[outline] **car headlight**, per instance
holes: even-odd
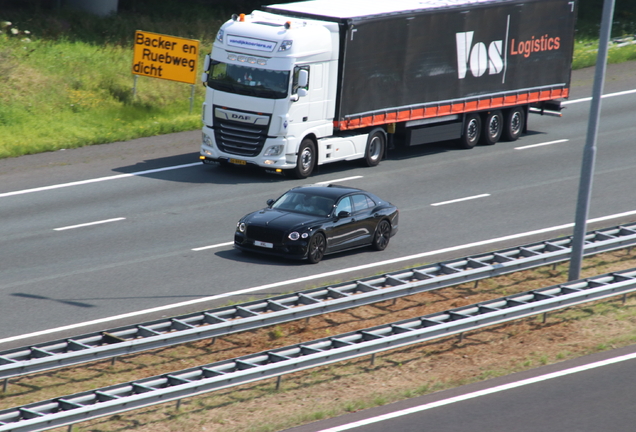
[[[284,147],[283,145],[274,145],[267,148],[267,149],[264,154],[264,156],[276,156],[280,155],[283,151]]]
[[[237,230],[242,233],[245,233],[246,229],[246,224],[244,222],[240,222],[240,220],[237,224]]]
[[[288,237],[290,240],[295,241],[301,238],[303,239],[307,239],[309,236],[310,235],[306,232],[305,232],[301,234],[295,231],[289,234]]]

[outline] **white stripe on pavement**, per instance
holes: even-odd
[[[94,183],[131,177],[137,176],[141,176],[154,173],[179,169],[202,165],[201,162],[194,163],[148,170],[137,172],[97,178],[73,182],[53,185],[29,189],[3,193],[0,193],[0,198],[50,190]]]
[[[478,195],[462,198],[447,201],[435,203],[432,203],[431,206],[439,206],[449,204],[466,201],[490,196],[490,194],[482,194]]]
[[[121,217],[119,218],[115,218],[111,219],[92,222],[75,225],[57,228],[53,229],[56,231],[60,231],[79,228],[96,225],[108,223],[118,221],[124,220],[127,218]]]
[[[479,246],[489,245],[500,242],[517,239],[533,235],[563,230],[574,227],[574,223],[565,224],[517,234],[486,240],[451,247],[392,259],[308,276],[258,286],[197,299],[119,315],[61,327],[0,339],[0,344],[33,337],[40,336],[61,331],[76,330],[86,326],[106,323],[150,313],[167,311],[179,307],[192,305],[242,294],[266,290],[302,282],[307,282],[321,278],[337,276],[348,273],[416,259],[424,258],[439,254],[458,251]],[[636,210],[625,212],[588,220],[587,223],[601,222],[618,218],[636,215]]]
[[[521,150],[538,147],[550,145],[557,144],[570,141],[568,140],[570,139],[560,139],[562,140],[558,140],[547,142],[535,144],[523,146],[513,148],[516,150]]]
[[[575,367],[506,384],[485,389],[414,407],[366,419],[335,427],[321,430],[316,432],[340,432],[395,418],[467,400],[536,383],[577,373],[621,362],[631,360],[636,358],[636,353],[629,354],[608,359]]]

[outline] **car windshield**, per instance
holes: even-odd
[[[333,209],[334,203],[333,199],[325,197],[297,191],[290,191],[281,196],[271,207],[275,209],[295,212],[312,215],[325,217],[329,215]]]
[[[287,97],[289,90],[289,71],[280,71],[223,63],[214,63],[211,65],[207,85],[213,89],[237,94],[254,96],[263,98],[276,99],[281,99]]]

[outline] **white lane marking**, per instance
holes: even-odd
[[[636,89],[632,89],[634,90],[630,90],[612,93],[602,95],[602,98],[607,98],[632,94],[636,93]],[[592,97],[585,97],[587,98],[583,98],[569,101],[565,101],[561,102],[561,105],[566,105],[578,103],[583,102],[587,102],[592,100]]]
[[[200,162],[175,166],[142,171],[137,172],[97,178],[67,183],[53,185],[4,193],[0,193],[0,198],[31,193],[51,190],[100,182],[125,178],[144,175],[166,171],[185,168],[202,165]]]
[[[625,361],[636,359],[636,353],[632,353],[567,369],[530,378],[481,390],[418,406],[366,419],[343,425],[317,431],[320,432],[337,432],[344,431],[395,418],[455,403],[524,386],[589,370],[614,364]]]
[[[207,246],[190,249],[193,251],[200,251],[215,248],[222,247],[235,244],[234,243],[233,241],[231,242],[222,243],[208,246]]]
[[[328,184],[337,182],[341,182],[351,180],[362,178],[364,177],[362,176],[351,176],[353,177],[348,177],[339,179],[324,181],[318,182],[314,184]]]
[[[481,194],[479,195],[478,195],[462,198],[447,201],[435,203],[432,203],[431,206],[438,206],[455,203],[460,202],[477,199],[490,196],[490,194]]]
[[[155,312],[166,311],[178,307],[192,305],[242,294],[255,292],[273,288],[277,288],[301,282],[306,282],[321,278],[337,276],[351,272],[370,269],[389,264],[393,264],[411,260],[424,258],[439,254],[458,251],[478,246],[488,245],[499,242],[521,238],[528,236],[562,230],[573,227],[575,223],[570,223],[552,227],[486,240],[451,247],[392,259],[313,275],[306,276],[290,280],[272,283],[230,292],[193,300],[158,307],[95,320],[36,332],[29,334],[0,339],[0,344],[17,340],[40,336],[61,331],[72,330],[95,324],[101,324]],[[636,210],[587,220],[587,223],[603,222],[612,219],[636,215]]]
[[[513,148],[516,150],[521,150],[538,147],[550,145],[557,144],[570,141],[568,140],[570,139],[560,139],[562,140],[558,140],[547,142],[529,145],[517,147]]]
[[[115,218],[111,219],[92,222],[86,223],[70,226],[62,227],[53,229],[53,230],[58,231],[60,231],[72,229],[85,227],[102,224],[124,220],[127,218],[121,217],[119,218]]]

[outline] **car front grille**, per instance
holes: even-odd
[[[251,239],[275,244],[279,244],[283,242],[284,232],[280,230],[272,229],[265,227],[258,226],[248,225],[246,233],[247,237]]]

